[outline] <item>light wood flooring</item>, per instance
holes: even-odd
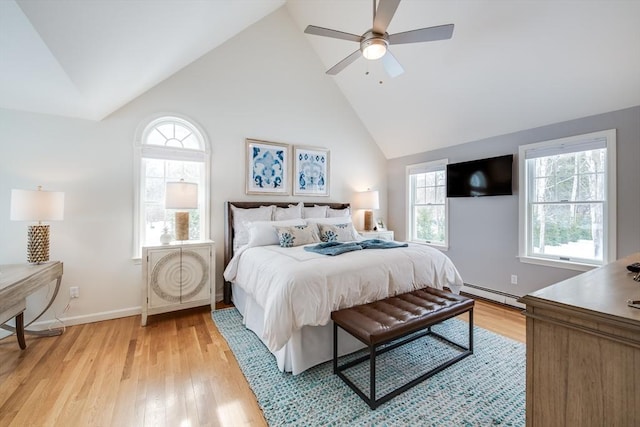
[[[140,327],[140,316],[136,316],[70,327],[59,337],[40,338],[27,336],[27,350],[20,351],[15,335],[0,340],[0,426],[168,426],[172,427],[266,425],[258,404],[225,340],[220,335],[211,318],[210,311],[206,307],[150,317],[147,327]],[[477,325],[520,341],[525,342],[525,320],[518,310],[478,300],[474,312],[474,320]]]

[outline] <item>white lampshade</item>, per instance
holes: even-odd
[[[64,210],[64,192],[41,191],[40,186],[38,190],[25,190],[13,189],[11,195],[10,219],[16,221],[50,221],[63,220]]]
[[[360,209],[379,209],[379,192],[376,190],[367,190],[369,191],[360,192],[356,194],[355,208]]]
[[[168,182],[166,185],[166,189],[165,208],[170,209],[196,209],[198,206],[198,185],[195,183],[187,183],[182,180],[179,182]]]

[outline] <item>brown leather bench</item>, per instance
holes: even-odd
[[[363,399],[373,409],[394,397],[473,353],[473,314],[474,300],[469,298],[433,288],[425,288],[370,303],[332,312],[331,317],[334,323],[333,332],[333,371]],[[376,356],[427,335],[434,336],[460,350],[457,355],[402,386],[377,399],[375,394],[376,386]],[[468,348],[454,342],[431,330],[432,326],[467,312],[469,313],[469,341]],[[338,345],[337,340],[338,326],[368,346],[369,354],[339,366],[338,361]],[[343,371],[367,360],[370,362],[370,393],[367,397],[343,372]]]

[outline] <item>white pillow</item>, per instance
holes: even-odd
[[[278,207],[275,208],[274,220],[278,221],[281,220],[286,220],[291,219],[302,218],[302,214],[303,202],[301,202],[296,205],[290,204],[288,208],[284,208]]]
[[[293,225],[305,226],[306,224],[303,219],[299,218],[300,219],[294,219],[278,221],[255,221],[247,224],[247,228],[249,233],[248,244],[249,247],[260,246],[275,245],[279,244],[279,239],[277,229],[280,226],[295,226]]]
[[[320,206],[316,205],[313,207],[304,207],[303,210],[303,217],[306,218],[324,218],[328,215],[326,215],[327,210],[327,206]]]
[[[249,235],[246,223],[254,221],[271,221],[274,209],[274,205],[263,206],[256,208],[239,208],[232,205],[234,236],[233,246],[234,252],[240,247],[247,244],[249,239]]]
[[[324,242],[345,242],[357,240],[357,234],[355,231],[351,222],[345,222],[347,223],[335,224],[318,224],[320,239]]]
[[[316,224],[310,223],[312,224],[290,226],[288,227],[276,227],[280,246],[283,247],[291,247],[314,243],[316,243],[320,241]]]
[[[350,217],[332,217],[330,218],[307,218],[304,220],[308,223],[325,224],[334,224],[351,223],[352,221]]]
[[[335,209],[329,208],[328,207],[326,216],[329,217],[348,217],[350,216],[350,212],[349,208],[339,209]]]

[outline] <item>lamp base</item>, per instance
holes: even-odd
[[[30,263],[43,263],[49,261],[49,225],[30,225],[28,229],[27,256],[27,261]]]
[[[364,230],[367,231],[372,231],[373,229],[373,211],[368,210],[364,212]]]
[[[189,240],[189,212],[175,212],[175,224],[176,236],[175,234],[176,240],[180,241]]]

